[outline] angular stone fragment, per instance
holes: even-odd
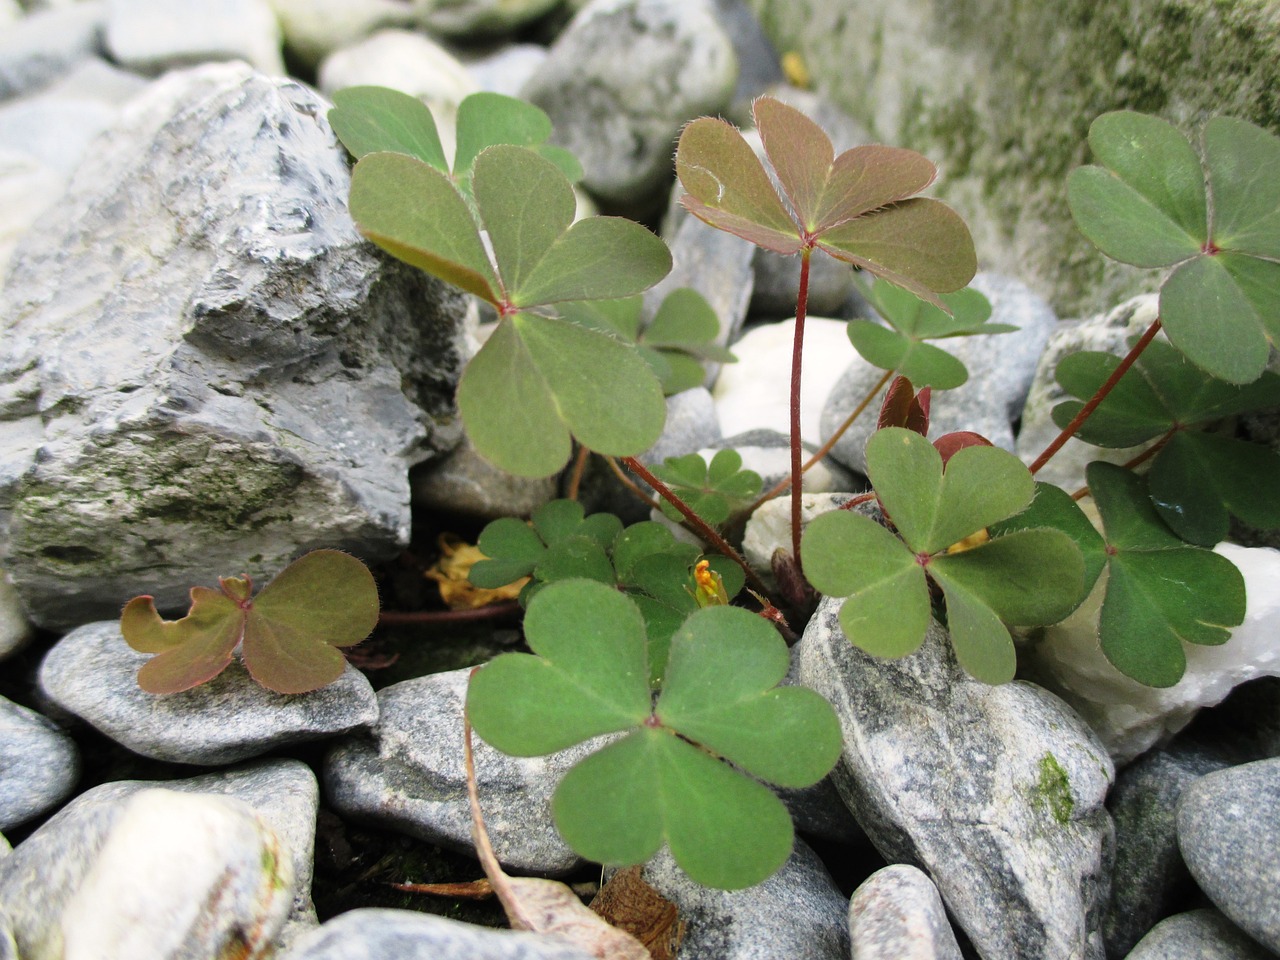
[[[957,664],[944,630],[934,621],[919,651],[898,660],[877,659],[860,651],[844,636],[837,619],[841,600],[824,598],[798,646],[799,680],[825,696],[835,707],[844,731],[844,753],[832,776],[838,789],[876,847],[891,862],[916,864],[930,873],[955,920],[983,956],[1051,960],[1101,960],[1104,954],[1100,927],[1111,866],[1113,827],[1103,803],[1114,772],[1106,751],[1079,718],[1054,696],[1023,680],[993,687],[969,678]]]
[[[151,592],[162,609],[184,609],[188,587],[216,576],[246,573],[262,583],[306,548],[332,545],[371,559],[391,555],[409,534],[408,467],[456,444],[460,433],[451,396],[462,364],[461,301],[424,274],[385,257],[360,238],[346,209],[350,162],[325,122],[326,102],[296,82],[259,76],[240,63],[168,75],[132,102],[75,173],[66,196],[24,238],[14,255],[0,310],[9,325],[0,357],[0,527],[9,526],[10,572],[34,621],[48,627],[67,627],[116,615],[129,596]]]

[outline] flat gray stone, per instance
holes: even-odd
[[[310,891],[311,885],[318,790],[315,778],[306,764],[293,760],[270,760],[184,780],[156,781],[120,781],[101,784],[80,795],[35,831],[0,862],[0,896],[20,957],[60,956],[58,920],[63,910],[81,887],[131,796],[151,788],[234,797],[247,803],[281,839],[290,856],[295,880],[294,901],[277,942],[282,944],[302,928],[316,924]],[[0,957],[4,949],[0,935]]]
[[[136,753],[158,760],[214,766],[254,757],[283,745],[331,737],[375,722],[378,718],[376,697],[365,675],[350,665],[334,683],[309,693],[283,696],[255,683],[237,657],[214,680],[178,694],[154,695],[137,687],[136,672],[151,656],[130,649],[121,635],[118,620],[86,625],[65,636],[49,651],[39,669],[39,689],[58,707],[76,715],[112,739]]]
[[[464,60],[465,65],[481,90],[517,97],[527,81],[548,56],[547,48],[538,44],[526,43],[512,43],[475,58]]]
[[[550,55],[525,85],[521,95],[546,111],[554,124],[553,140],[573,151],[584,167],[583,186],[604,202],[623,206],[653,206],[669,182],[673,145],[684,121],[715,112],[728,103],[736,81],[738,67],[732,44],[715,18],[709,0],[595,0],[580,11],[551,47]]]
[[[433,33],[460,39],[477,39],[510,34],[556,7],[561,0],[414,0],[413,8],[423,26]]]
[[[541,506],[556,497],[558,476],[535,478],[519,477],[496,467],[481,456],[467,438],[458,447],[443,457],[415,469],[411,476],[412,501],[415,506],[450,513],[461,513],[485,519],[494,519],[504,516],[528,517]]]
[[[1177,836],[1182,855],[1197,884],[1229,920],[1273,953],[1280,953],[1280,911],[1277,907],[1280,888],[1280,757],[1219,770],[1200,778],[1184,790],[1177,807]]]
[[[284,75],[280,29],[270,5],[264,0],[220,0],[215,4],[202,0],[108,0],[104,43],[113,60],[139,73],[157,75],[167,70],[191,66],[211,61],[243,60],[265,74]]]
[[[429,914],[403,910],[365,908],[346,912],[299,938],[279,960],[441,960],[446,957],[473,960],[592,960],[592,956],[562,941],[536,934],[484,928]]]
[[[1112,880],[1110,901],[1102,924],[1109,957],[1125,957],[1161,918],[1169,915],[1194,887],[1177,845],[1175,810],[1184,789],[1198,778],[1226,766],[1228,761],[1212,751],[1175,740],[1169,747],[1153,749],[1120,771],[1107,801],[1116,829],[1115,865]]]
[[[779,871],[757,886],[735,891],[714,890],[691,881],[665,847],[643,867],[642,878],[676,906],[687,927],[679,951],[680,960],[841,960],[848,956],[847,899],[840,893],[816,854],[797,838],[792,855]]]
[[[101,46],[101,34],[105,18],[105,4],[99,0],[91,0],[62,7],[34,11],[16,22],[6,26],[0,39],[0,100],[31,92],[49,84],[80,62],[96,55]]]
[[[1127,956],[1127,960],[1274,960],[1275,955],[1251,939],[1217,911],[1212,909],[1200,909],[1168,917],[1151,930]]]
[[[1014,450],[1013,422],[1021,415],[1040,357],[1058,321],[1049,304],[1018,280],[997,274],[979,273],[969,285],[984,294],[992,303],[991,323],[1010,323],[1019,329],[1010,333],[948,339],[935,344],[960,359],[969,371],[969,379],[958,388],[933,393],[929,435],[932,440],[945,433],[964,430],[977,432],[1002,449]],[[822,440],[829,438],[885,372],[858,357],[830,392],[821,415]],[[835,445],[832,456],[854,470],[865,471],[865,446],[876,425],[876,415],[887,387],[878,392],[867,413],[860,417]]]
[[[338,813],[472,854],[471,819],[463,763],[463,711],[469,668],[420,677],[383,688],[378,693],[380,720],[370,734],[346,738],[331,749],[325,761],[324,784],[328,801]],[[473,741],[478,790],[485,821],[497,856],[505,866],[517,870],[551,874],[566,873],[582,863],[557,834],[550,811],[551,794],[568,768],[600,746],[593,741],[546,757],[520,758],[506,756],[476,737]]]
[[[131,102],[78,169],[65,196],[18,243],[0,305],[9,325],[0,358],[0,529],[9,524],[9,573],[35,623],[58,629],[115,616],[128,597],[149,592],[166,612],[186,609],[189,585],[244,572],[263,583],[297,554],[315,546],[344,548],[370,561],[394,555],[410,534],[408,467],[455,446],[461,435],[452,396],[465,353],[461,329],[462,299],[419,271],[385,257],[359,236],[346,209],[350,162],[323,119],[328,104],[298,83],[265,78],[240,63],[169,74]]]
[[[293,57],[306,66],[314,68],[328,53],[356,42],[382,27],[413,25],[415,15],[410,5],[400,0],[268,0],[279,21],[285,46]]]
[[[0,830],[9,830],[55,807],[73,791],[80,771],[79,756],[73,740],[50,720],[40,714],[0,697]]]
[[[1110,873],[1114,829],[1103,802],[1114,773],[1103,746],[1066,705],[1035,685],[1019,681],[992,687],[969,678],[957,664],[944,630],[934,621],[919,651],[898,660],[880,660],[855,648],[842,633],[837,618],[841,600],[823,598],[798,647],[799,680],[830,700],[844,728],[844,750],[832,777],[843,798],[881,854],[890,862],[915,864],[930,873],[952,915],[982,956],[1047,960],[1101,960],[1104,954],[1100,927]]]
[[[961,953],[936,887],[924,872],[910,865],[896,864],[877,870],[854,891],[849,908],[849,917],[852,960],[961,960]]]
[[[689,454],[711,446],[722,439],[713,399],[706,387],[696,387],[666,398],[667,415],[662,434],[657,442],[638,459],[647,465],[661,464],[667,458]]]

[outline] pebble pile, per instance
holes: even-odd
[[[650,312],[672,288],[692,285],[711,302],[739,362],[669,400],[667,432],[644,460],[731,447],[771,485],[786,474],[787,370],[797,279],[794,268],[681,212],[670,157],[682,123],[712,113],[749,125],[750,98],[771,91],[820,119],[842,150],[868,138],[819,95],[784,85],[779,58],[742,0],[0,0],[0,669],[30,663],[29,677],[7,676],[0,702],[0,832],[0,928],[0,960],[180,958],[586,960],[587,953],[550,937],[490,929],[411,910],[355,909],[320,922],[312,896],[318,818],[372,826],[467,855],[472,845],[461,758],[466,669],[434,673],[375,689],[355,665],[323,690],[288,697],[260,688],[237,662],[207,686],[159,698],[143,692],[116,618],[122,601],[141,592],[181,607],[189,586],[243,571],[264,582],[302,550],[329,545],[384,563],[408,545],[415,515],[524,516],[557,494],[554,482],[513,479],[482,463],[463,438],[452,393],[482,330],[462,294],[383,255],[359,237],[346,210],[350,162],[326,123],[327,96],[349,84],[386,84],[424,99],[447,129],[461,99],[480,89],[522,96],[543,108],[584,167],[579,206],[661,223],[676,268],[645,300]],[[686,925],[681,960],[960,960],[1161,960],[1280,957],[1280,553],[1266,546],[1223,545],[1248,582],[1249,616],[1226,646],[1193,650],[1186,680],[1168,691],[1134,688],[1099,658],[1086,611],[1025,646],[1020,680],[992,689],[966,677],[936,622],[920,653],[890,662],[862,655],[841,633],[834,601],[823,600],[794,649],[792,676],[832,701],[845,734],[841,763],[818,788],[783,795],[801,832],[789,863],[761,886],[729,894],[693,885],[664,850],[643,868],[646,880],[676,904]],[[972,374],[966,386],[934,397],[932,433],[972,429],[1029,460],[1052,434],[1053,364],[1069,351],[1118,348],[1155,313],[1149,296],[1086,320],[1064,320],[1019,278],[983,272],[973,282],[1016,333],[952,342]],[[477,745],[478,781],[498,857],[513,871],[565,877],[585,867],[551,825],[550,792],[585,749],[521,761]],[[804,440],[815,451],[880,375],[849,347],[842,321],[865,310],[846,268],[815,261],[806,364]],[[849,431],[804,485],[805,522],[858,489],[869,427]],[[772,549],[789,541],[786,497],[762,508],[745,531],[745,553],[766,577]],[[103,739],[133,754],[140,776],[84,784]],[[1069,448],[1043,479],[1079,486],[1086,452]],[[607,474],[586,477],[583,500],[610,508],[623,495]],[[883,865],[853,880],[827,849]]]

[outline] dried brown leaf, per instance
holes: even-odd
[[[527,577],[495,589],[477,588],[468,579],[472,566],[478,561],[487,559],[477,546],[467,543],[455,534],[442,533],[437,540],[441,553],[440,559],[423,574],[438,583],[442,599],[449,608],[455,610],[475,609],[493,604],[517,599],[522,588],[529,581]]]
[[[634,866],[617,871],[599,892],[589,907],[614,926],[632,935],[647,948],[653,960],[675,960],[684,933],[686,923],[679,918],[678,908],[643,879],[641,866]]]

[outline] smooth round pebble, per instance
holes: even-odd
[[[57,805],[72,791],[79,774],[79,760],[74,742],[51,721],[36,712],[0,697],[0,830],[7,830],[35,817]]]
[[[1273,960],[1274,956],[1248,937],[1216,910],[1209,908],[1178,914],[1164,920],[1151,929],[1127,956],[1126,960]]]

